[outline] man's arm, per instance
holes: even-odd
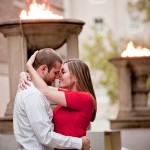
[[[29,96],[28,97],[25,103],[26,105],[26,109],[27,115],[33,130],[38,140],[41,144],[46,145],[50,147],[58,148],[63,149],[81,149],[82,147],[82,139],[83,141],[83,148],[87,150],[86,148],[88,144],[85,139],[77,138],[76,137],[64,136],[64,135],[53,132],[53,125],[50,119],[47,111],[45,105],[46,105],[45,98],[43,95],[37,92]]]

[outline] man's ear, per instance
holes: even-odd
[[[48,72],[48,68],[47,65],[44,65],[40,66],[40,67],[42,74],[46,74]]]

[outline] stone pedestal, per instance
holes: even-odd
[[[122,57],[118,57],[116,58],[111,58],[110,61],[114,64],[117,69],[119,83],[118,81],[119,92],[118,90],[119,96],[119,102],[120,106],[118,115],[116,119],[114,120],[110,120],[111,122],[111,128],[115,129],[118,128],[142,128],[142,127],[146,128],[150,127],[150,107],[148,107],[148,93],[150,90],[146,85],[146,82],[150,73],[150,57],[126,57],[128,58]]]
[[[8,116],[12,117],[13,111],[13,106],[15,97],[17,90],[18,81],[19,73],[24,70],[25,70],[25,64],[29,56],[35,51],[44,48],[48,48],[46,47],[52,48],[56,50],[66,43],[67,45],[67,58],[77,58],[79,57],[78,46],[78,36],[81,31],[84,24],[85,23],[79,20],[63,19],[55,20],[57,19],[47,19],[45,20],[26,20],[3,23],[0,24],[0,32],[7,38],[8,50],[9,70],[9,74],[10,96],[10,101],[7,107],[6,111],[5,116]],[[6,118],[4,120],[8,118],[6,117]]]

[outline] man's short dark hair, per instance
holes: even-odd
[[[42,65],[45,65],[43,64],[47,65],[48,69],[48,71],[49,71],[54,67],[56,66],[56,62],[60,62],[62,65],[62,60],[60,55],[54,50],[50,48],[46,48],[39,50],[39,51],[36,56],[35,60],[33,64],[33,67],[36,69]]]

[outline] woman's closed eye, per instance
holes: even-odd
[[[66,72],[64,71],[60,72],[63,74]]]

